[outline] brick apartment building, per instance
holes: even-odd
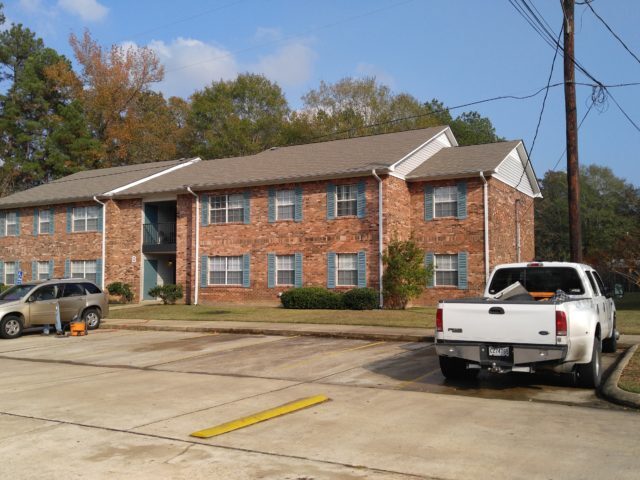
[[[459,147],[449,127],[441,127],[272,149],[254,155],[203,161],[197,158],[85,171],[0,199],[0,283],[55,277],[88,277],[103,286],[118,280],[131,284],[138,300],[148,299],[148,290],[157,284],[176,283],[184,285],[186,302],[278,302],[278,293],[294,286],[320,285],[340,290],[364,286],[380,288],[381,254],[391,240],[413,237],[425,252],[425,262],[434,264],[434,275],[417,304],[432,304],[440,298],[472,295],[482,291],[489,268],[498,263],[534,259],[534,198],[541,194],[522,141]]]

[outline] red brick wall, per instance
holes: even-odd
[[[196,218],[196,206],[195,197],[188,195],[178,195],[177,200],[176,241],[176,284],[182,285],[184,290],[184,303],[194,303],[193,279],[195,274],[195,263],[191,261],[195,256],[195,238],[196,222],[200,222]]]
[[[300,184],[303,189],[303,222],[283,221],[268,223],[268,187],[251,187],[251,224],[219,224],[200,227],[200,256],[207,255],[233,256],[251,253],[251,288],[211,286],[200,289],[200,302],[239,301],[256,301],[279,302],[277,294],[287,289],[285,287],[267,288],[267,253],[292,254],[298,252],[303,254],[303,286],[327,286],[327,252],[352,253],[365,250],[367,263],[367,286],[378,288],[377,230],[378,182],[372,177],[351,179],[341,179],[331,182],[337,185],[358,183],[361,179],[366,182],[366,217],[362,219],[353,216],[327,221],[327,182],[312,182]],[[242,193],[243,189],[212,191],[216,194]],[[183,250],[179,248],[178,255],[184,257],[176,263],[180,272],[180,265],[186,265],[187,261],[183,254]],[[179,207],[179,222],[185,223],[180,212],[188,211],[188,206]],[[183,238],[188,230],[179,227],[178,236]],[[295,188],[291,185],[278,185],[278,189]]]
[[[412,220],[411,211],[411,197],[409,185],[404,180],[391,176],[387,176],[383,178],[383,214],[384,246],[388,245],[390,241],[395,239],[400,240],[405,240],[409,238],[411,234],[411,224]]]
[[[139,198],[130,200],[111,200],[107,201],[106,218],[106,249],[105,286],[113,282],[120,281],[130,284],[135,295],[134,301],[139,301],[141,297],[140,287],[142,256],[141,248],[142,226],[142,202]],[[135,255],[135,263],[131,260]]]

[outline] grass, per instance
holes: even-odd
[[[637,349],[633,356],[625,368],[621,376],[618,384],[621,389],[634,393],[640,393],[640,349]]]
[[[273,306],[219,305],[214,306],[170,305],[149,305],[110,311],[109,319],[144,319],[167,320],[224,321],[269,322],[356,325],[435,328],[435,307],[414,307],[403,311],[387,310],[354,311],[350,310],[296,310]]]
[[[640,292],[635,292],[633,293],[626,293],[623,299],[615,300],[617,315],[617,327],[621,334],[640,334]]]

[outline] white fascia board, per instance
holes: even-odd
[[[202,160],[198,157],[192,159],[182,163],[180,163],[169,168],[122,186],[112,190],[104,193],[102,196],[112,196],[122,192],[128,189],[139,185],[164,175],[201,161]]]
[[[443,133],[445,133],[451,142],[453,146],[458,146],[457,142],[451,131],[450,127],[445,127],[430,138],[425,142],[410,152],[390,166],[389,169],[392,171],[403,162],[419,151],[434,140]]]

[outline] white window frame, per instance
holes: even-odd
[[[290,286],[295,285],[295,255],[276,255],[276,285],[283,286]],[[291,282],[281,281],[280,275],[281,271],[284,274],[290,275]]]
[[[18,236],[18,216],[16,211],[10,211],[6,213],[5,220],[5,228],[6,236]],[[9,231],[11,227],[12,232]]]
[[[215,224],[240,223],[243,221],[244,213],[244,195],[236,193],[238,194],[226,194],[209,196],[209,224]],[[224,221],[214,221],[214,212],[224,212]],[[229,220],[229,215],[230,211],[236,212],[240,210],[240,219]],[[213,207],[217,199],[224,199],[224,205],[220,207]],[[234,206],[234,208],[230,208],[230,203],[234,203],[239,202],[240,207]]]
[[[433,200],[433,218],[444,218],[457,216],[458,200],[458,193],[457,186],[442,186],[440,187],[434,187]],[[439,204],[441,206],[448,205],[453,205],[453,212],[446,212],[451,214],[446,215],[437,213]]]
[[[295,216],[295,190],[292,189],[288,190],[276,190],[276,200],[275,204],[276,208],[276,220],[282,221],[287,220],[294,220]],[[280,207],[287,207],[288,211],[290,208],[290,215],[285,216],[281,215],[280,211]]]
[[[208,264],[207,269],[208,273],[207,278],[208,285],[213,286],[242,286],[244,278],[243,257],[242,255],[238,256],[212,256],[208,257]],[[216,259],[224,261],[224,283],[213,283],[213,272],[222,272],[222,270],[214,270]],[[230,283],[229,278],[229,272],[240,272],[239,283]],[[239,265],[239,269],[230,269],[230,260],[237,261]]]
[[[51,276],[49,269],[49,262],[47,261],[37,261],[36,279],[39,280],[48,280],[52,277]]]
[[[84,206],[82,207],[73,207],[72,216],[72,232],[94,232],[99,230],[99,207],[95,206]],[[96,220],[96,228],[89,229],[89,220]],[[77,222],[80,222],[81,227],[77,228]]]
[[[52,220],[50,210],[46,209],[38,211],[38,234],[48,234],[50,230],[50,225]],[[46,217],[46,221],[43,221],[43,213]],[[43,229],[43,224],[47,226]]]
[[[433,273],[434,279],[434,286],[449,287],[457,287],[459,279],[459,261],[458,254],[434,254],[434,269]],[[444,273],[445,272],[455,272],[454,283],[438,283],[438,272]],[[455,263],[455,268],[452,268],[454,261]]]
[[[335,217],[349,217],[357,215],[357,199],[358,193],[356,184],[346,184],[342,185],[336,185],[335,204]],[[340,213],[340,204],[348,204],[345,208],[348,213]]]
[[[2,279],[4,284],[7,285],[15,285],[16,280],[18,275],[17,262],[5,262],[4,267],[4,278]],[[13,275],[13,280],[14,281],[10,282],[7,280],[8,272],[8,268],[10,265],[13,271],[10,275]]]
[[[359,273],[358,264],[358,253],[337,253],[336,256],[336,286],[344,286],[353,287],[358,285],[359,278],[358,277]],[[340,272],[355,272],[354,279],[354,283],[341,283]],[[353,262],[353,268],[345,269],[347,261],[350,263]]]
[[[80,279],[86,279],[93,282],[93,283],[97,283],[97,262],[94,260],[71,260],[70,271],[71,278]],[[93,267],[93,272],[91,272],[91,267]]]

